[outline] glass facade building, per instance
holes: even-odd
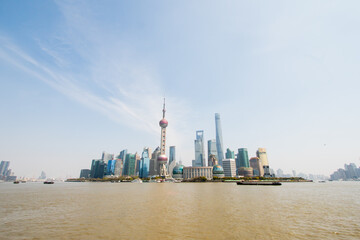
[[[136,155],[134,154],[126,154],[124,168],[125,176],[135,176],[136,172]]]
[[[249,163],[248,152],[246,148],[239,148],[238,151],[237,159],[236,163],[236,167],[237,169],[243,167],[248,168],[250,167]]]
[[[195,144],[195,165],[198,167],[202,167],[206,166],[205,160],[204,149],[204,132],[203,130],[199,130],[197,131],[196,132],[196,138],[194,142]]]
[[[150,156],[149,149],[147,148],[145,148],[142,153],[140,164],[139,175],[140,178],[146,178],[150,176]]]
[[[127,153],[127,149],[125,149],[121,151],[118,158],[122,160],[123,162],[122,175],[125,175],[125,160]]]
[[[172,161],[176,161],[176,156],[175,158],[176,150],[175,146],[170,146],[169,149],[169,162],[168,164],[170,165]]]
[[[220,115],[219,113],[215,113],[215,118],[216,136],[216,143],[217,153],[219,165],[223,166],[222,165],[222,161],[224,158],[223,144],[222,131],[221,126]]]
[[[226,155],[226,159],[235,159],[235,156],[234,151],[232,151],[228,148],[227,147]]]
[[[105,152],[103,152],[102,155],[102,159],[106,164],[109,160],[113,160],[114,156],[114,154],[109,154]]]
[[[107,168],[107,164],[101,159],[99,160],[92,160],[91,170],[90,173],[90,177],[93,178],[103,178],[106,172]]]
[[[7,174],[10,163],[9,161],[1,161],[0,166],[0,178],[1,180],[5,178],[6,176],[7,178]]]
[[[114,175],[115,173],[115,168],[116,160],[108,160],[107,167],[106,175]]]

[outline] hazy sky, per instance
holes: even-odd
[[[271,168],[308,173],[329,174],[349,162],[360,163],[360,107],[360,1],[350,1],[178,1],[23,1],[1,0],[0,5],[0,160],[7,160],[17,176],[38,177],[42,169],[51,177],[78,176],[81,168],[90,168],[91,160],[100,158],[102,151],[116,154],[126,148],[133,153],[142,151],[143,147],[156,148],[160,141],[160,129],[158,123],[162,115],[162,98],[167,97],[168,145],[177,145],[177,159],[189,166],[194,158],[195,131],[202,129],[206,140],[215,138],[214,112],[221,113],[224,147],[235,151],[239,148],[247,147],[251,158],[259,147],[266,147]]]

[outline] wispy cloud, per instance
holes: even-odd
[[[70,98],[122,125],[138,131],[144,131],[157,137],[160,131],[157,123],[160,119],[161,115],[162,98],[164,94],[161,78],[157,72],[157,67],[137,56],[128,44],[123,44],[106,31],[102,31],[94,19],[86,13],[79,14],[80,9],[59,1],[59,7],[65,20],[47,39],[33,37],[37,45],[37,51],[27,51],[26,47],[17,45],[9,38],[5,36],[0,36],[0,58],[15,66],[20,70],[40,80]],[[170,96],[166,96],[168,106],[171,106],[171,113],[168,118],[172,125],[171,136],[169,136],[169,144],[176,145],[185,157],[190,158],[192,151],[187,144],[191,143],[192,136],[187,126],[190,121],[190,108],[186,101]]]

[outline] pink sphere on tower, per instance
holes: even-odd
[[[159,124],[161,128],[166,128],[168,125],[168,121],[164,118],[161,120],[160,120]]]
[[[160,162],[165,162],[166,164],[167,160],[167,156],[164,154],[160,154],[162,155],[159,155],[157,160]]]

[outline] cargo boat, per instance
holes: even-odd
[[[237,185],[256,185],[271,186],[279,186],[283,185],[279,182],[254,182],[244,181],[240,181],[242,182],[237,182]]]
[[[54,181],[44,181],[44,184],[54,184]]]

